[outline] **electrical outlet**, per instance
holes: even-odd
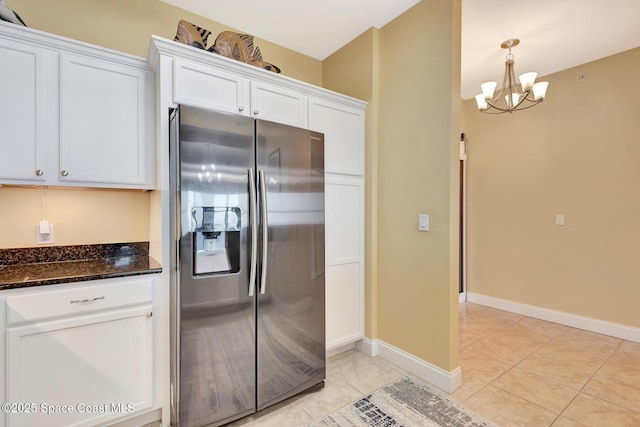
[[[54,242],[54,225],[50,223],[48,225],[48,233],[41,233],[40,230],[40,224],[36,225],[36,230],[37,244],[53,244]]]

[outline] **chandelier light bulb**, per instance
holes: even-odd
[[[535,80],[537,76],[537,72],[528,72],[519,76],[519,78],[521,85],[522,89],[524,92],[529,91],[533,88]]]
[[[483,93],[485,99],[489,99],[493,98],[493,96],[495,89],[497,85],[497,82],[492,81],[488,81],[481,84],[482,93]]]
[[[486,110],[488,107],[488,105],[486,101],[487,97],[483,94],[479,94],[475,97],[477,104],[477,106],[479,110]]]
[[[545,81],[546,82],[539,82],[534,85],[533,88],[534,99],[537,101],[540,101],[544,99],[546,95],[547,88],[549,83]]]
[[[518,104],[520,97],[521,96],[517,93],[512,93],[511,95],[511,101],[510,98],[509,100],[510,96],[508,95],[505,96],[505,100],[509,108],[513,108]]]

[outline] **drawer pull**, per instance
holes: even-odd
[[[105,299],[106,298],[103,296],[98,297],[90,298],[78,300],[71,300],[70,302],[71,304],[78,303],[86,303],[95,301],[99,300],[103,300]]]
[[[153,313],[151,312],[147,312],[146,315],[147,318],[151,318],[153,315]]]

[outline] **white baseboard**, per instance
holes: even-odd
[[[376,341],[378,340],[371,340],[366,337],[356,343],[356,348],[365,354],[371,357],[375,357],[378,356]]]
[[[449,393],[453,392],[461,386],[462,380],[461,370],[459,367],[452,371],[448,372],[438,367],[416,357],[381,340],[371,340],[366,338],[356,344],[356,346],[359,350],[372,357],[378,356],[409,372],[421,379]]]
[[[534,306],[471,292],[467,292],[467,301],[494,308],[539,319],[561,324],[585,330],[615,337],[635,342],[640,342],[640,328],[637,328],[625,325],[588,317],[555,310]]]
[[[326,357],[330,357],[344,352],[352,349],[356,348],[356,343],[351,342],[353,343],[344,344],[336,347],[328,348],[326,350]]]

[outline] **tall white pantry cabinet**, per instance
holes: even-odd
[[[153,36],[148,59],[156,74],[157,115],[159,147],[168,147],[168,110],[179,104],[196,106],[253,117],[321,132],[325,134],[325,198],[326,332],[327,351],[336,351],[351,345],[364,337],[364,136],[365,102],[195,48]],[[159,182],[163,189],[168,188],[168,150],[157,150],[159,154]],[[151,200],[156,206],[155,212],[169,212],[166,198],[157,197]],[[168,245],[156,245],[156,250],[162,253],[162,265],[169,265]],[[165,218],[158,217],[155,222],[163,224],[163,235],[168,235],[168,224]]]

